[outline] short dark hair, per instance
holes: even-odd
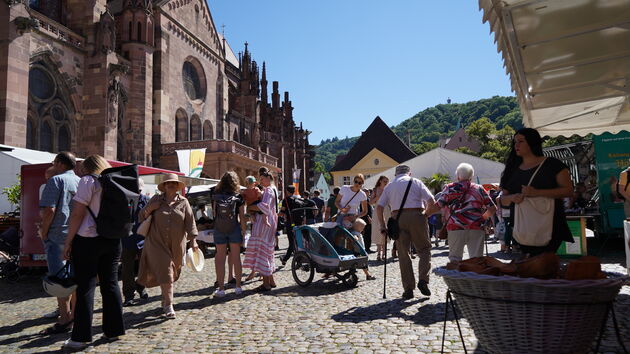
[[[57,154],[54,161],[58,162],[66,167],[67,170],[75,169],[76,165],[76,159],[74,154],[68,151],[62,151]]]
[[[303,194],[304,197],[308,198],[310,195],[311,194],[307,191],[304,191]]]
[[[318,190],[316,190],[312,193],[316,196],[319,196],[320,195],[320,191]]]
[[[292,194],[296,193],[295,192],[295,186],[293,185],[289,185],[286,187],[286,191]]]
[[[333,194],[336,195],[340,192],[340,188],[339,187],[335,187],[333,190]]]

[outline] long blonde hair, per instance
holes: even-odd
[[[86,174],[100,174],[104,170],[112,166],[100,155],[95,154],[87,157],[82,163],[81,167]]]

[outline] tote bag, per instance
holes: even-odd
[[[515,205],[514,214],[513,238],[520,244],[526,246],[536,246],[534,247],[546,246],[550,241],[552,236],[555,201],[553,198],[543,197],[525,197],[522,203]],[[538,167],[530,179],[528,185],[529,186],[540,169],[547,159],[545,159]]]
[[[150,216],[148,217],[141,223],[136,232],[136,234],[146,237],[149,231],[151,225],[152,219],[152,215],[148,215]]]

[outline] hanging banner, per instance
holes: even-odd
[[[301,169],[293,169],[292,172],[292,176],[293,180],[292,181],[295,188],[295,195],[299,195],[299,184]]]
[[[206,148],[200,149],[176,150],[179,166],[179,170],[187,176],[192,177],[200,177],[203,167],[205,158],[205,154]]]

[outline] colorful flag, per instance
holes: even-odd
[[[184,173],[186,176],[193,177],[200,177],[203,167],[205,158],[205,154],[206,148],[200,149],[176,150],[177,153],[180,172]]]

